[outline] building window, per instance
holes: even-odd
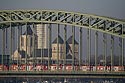
[[[55,50],[55,47],[52,49]]]

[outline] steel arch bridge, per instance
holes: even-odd
[[[97,69],[98,62],[97,62],[98,48],[98,32],[104,33],[104,57],[106,57],[106,46],[107,46],[105,42],[108,41],[106,37],[106,33],[107,34],[111,35],[111,61],[110,65],[112,69],[113,66],[115,66],[113,62],[114,60],[113,54],[114,50],[114,37],[116,37],[120,38],[120,43],[121,61],[121,65],[118,65],[124,67],[124,48],[125,28],[125,21],[123,20],[117,19],[101,16],[93,15],[89,14],[85,14],[72,12],[63,11],[47,10],[1,10],[0,13],[0,29],[2,33],[3,33],[1,38],[2,42],[2,46],[1,48],[2,52],[1,57],[2,73],[0,70],[1,77],[3,75],[7,76],[8,74],[11,75],[21,75],[25,74],[30,76],[31,75],[37,75],[44,74],[45,76],[47,75],[51,75],[56,74],[58,76],[59,74],[63,76],[64,75],[74,75],[78,76],[81,75],[85,76],[89,75],[96,76],[99,74],[99,76],[110,76],[114,75],[120,77],[120,76],[123,77],[125,76],[125,71],[115,72],[113,70],[106,72],[108,71],[98,72],[96,68],[95,71],[75,71],[74,65],[75,63],[75,41],[74,43],[75,35],[75,27],[80,28],[79,33],[80,33],[79,44],[80,42],[79,52],[80,52],[78,64],[80,68],[81,62],[82,51],[83,47],[81,46],[82,44],[82,29],[85,28],[88,30],[87,36],[88,44],[87,43],[88,49],[87,48],[88,56],[88,62],[87,66],[91,67],[91,30],[94,30],[95,32],[95,62],[94,67],[95,65]],[[6,44],[5,40],[7,40],[5,36],[6,35],[5,32],[7,32],[6,29],[10,28],[10,32],[11,31],[9,34],[11,35],[10,40],[10,50],[9,52],[11,56],[13,53],[12,48],[13,50],[13,43],[12,45],[13,40],[11,39],[12,37],[12,28],[15,27],[26,26],[26,31],[28,25],[36,25],[38,24],[49,24],[48,33],[49,36],[48,41],[48,46],[49,50],[51,48],[51,44],[52,38],[50,37],[51,35],[51,25],[53,24],[57,24],[57,34],[58,36],[60,34],[59,31],[59,26],[61,25],[65,25],[64,32],[64,57],[65,55],[64,61],[64,65],[66,62],[66,38],[67,34],[66,33],[66,29],[68,25],[72,26],[72,50],[73,54],[72,55],[72,70],[69,74],[69,72],[65,70],[61,72],[59,70],[59,39],[57,35],[57,57],[58,58],[57,63],[57,71],[52,72],[49,68],[46,73],[46,71],[32,71],[28,72],[26,67],[26,71],[15,71],[7,70],[9,71],[4,70],[4,56],[6,52],[5,48]],[[48,57],[48,67],[50,67],[50,63],[51,64],[49,60],[51,59],[49,55]],[[28,56],[27,56],[25,52],[26,58],[27,59],[24,59],[26,65],[28,64],[27,61]],[[106,68],[106,61],[104,65]],[[26,53],[28,49],[29,48],[26,48]],[[27,35],[28,35],[27,31],[26,34]],[[27,42],[26,40],[26,44],[27,46]],[[9,59],[13,59],[11,58],[9,57]],[[49,52],[48,55],[50,54]],[[65,66],[63,67],[66,68]]]

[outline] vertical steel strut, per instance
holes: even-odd
[[[5,48],[5,54],[4,52],[5,56],[5,64],[7,65],[8,64],[7,61],[8,57],[7,59],[8,55],[7,51],[8,53],[7,48],[7,28],[5,28],[5,46],[4,44]]]
[[[64,25],[64,71],[66,68],[66,60],[67,62],[66,56],[67,44],[66,45],[67,41],[66,43],[67,37],[67,28],[66,30],[67,26],[68,25]]]
[[[13,35],[12,36],[13,41],[12,44],[13,42],[13,46],[12,55],[14,53],[15,45],[16,44],[15,41],[15,27],[13,25],[12,31]],[[14,54],[12,58],[13,60],[13,64],[15,64],[14,56]]]
[[[12,30],[12,24],[10,22],[10,55],[9,66],[13,65],[12,64],[12,54],[13,44],[12,33],[13,35]],[[11,70],[10,67],[9,70]]]
[[[124,38],[122,38],[122,66],[124,66]]]
[[[72,26],[72,63],[73,71],[74,71],[75,59],[75,51],[74,53],[75,49],[74,51],[75,45],[75,41],[74,43],[75,39],[75,26]]]
[[[89,57],[89,62],[90,70],[91,72],[91,28],[90,30],[91,26],[91,16],[88,21],[89,23],[89,30],[88,28],[89,33],[88,31],[89,39],[88,40],[89,44],[88,47],[89,45],[88,51],[89,49],[89,55],[88,53]]]
[[[119,42],[118,46],[119,52],[119,66],[122,66],[121,62],[122,64],[122,38],[119,38]]]
[[[87,35],[87,66],[91,66],[89,64],[89,30],[88,28]]]
[[[122,38],[122,66],[124,66],[124,38]],[[122,28],[122,36],[124,34],[125,26],[123,23]]]
[[[95,70],[97,70],[97,63],[98,59],[97,61],[98,53],[98,31],[96,31],[95,34]]]
[[[103,33],[103,39],[104,51],[104,57],[103,58],[104,62],[103,67],[104,65],[106,69],[107,62],[107,58],[106,60],[107,54],[107,34]]]
[[[18,44],[19,48],[18,46],[18,52],[22,51],[19,49],[21,49],[20,45],[21,41],[20,42],[21,32],[21,24],[19,24],[18,27],[18,35],[19,33],[18,38]],[[20,67],[21,63],[21,55],[19,53],[19,59],[18,57],[19,65]],[[20,70],[20,69],[19,68],[19,70]]]
[[[44,52],[44,48],[43,48],[43,40],[41,41],[41,65],[43,61],[43,52]],[[43,28],[43,23],[41,22],[41,27],[40,28]],[[36,27],[36,28],[38,28]],[[37,30],[37,29],[36,30]],[[47,41],[48,42],[48,41]]]
[[[50,56],[51,52],[50,54],[51,46],[51,28],[52,28],[51,24],[49,24],[48,31],[48,67],[50,70],[50,60],[51,62]]]
[[[88,40],[87,46],[88,50],[87,49],[88,54],[87,52],[88,58],[88,65],[90,68],[91,64],[91,31],[92,30],[88,29],[88,36],[87,40]]]
[[[111,53],[111,71],[113,71],[114,61],[114,38],[111,34],[111,51],[110,49]]]
[[[33,42],[33,51],[32,56],[33,54],[32,58],[33,64],[33,68],[35,68],[35,40],[36,42],[35,30],[36,27],[34,23],[32,24],[33,30],[33,37],[32,42],[33,40],[32,44]]]
[[[27,23],[25,24],[26,32],[26,47],[25,60],[26,69],[25,67],[26,72],[27,70],[27,54],[28,56],[27,47],[28,46],[27,43],[28,39],[27,36],[28,32],[26,31],[28,30],[27,27]]]
[[[3,34],[2,37],[2,69],[4,72],[4,62],[5,50],[5,29],[6,28],[2,29]]]
[[[82,38],[83,40],[82,35],[82,27],[80,27],[80,32],[79,30],[80,34],[80,43],[79,47],[80,45],[80,49],[79,62],[79,70],[80,68],[80,67],[82,63],[82,49],[83,51],[82,46],[82,41],[83,43]]]
[[[20,30],[19,32],[20,29],[18,28],[20,28],[18,24],[17,33],[17,51],[19,52],[20,51],[19,48],[19,41],[20,43],[19,39],[20,35]],[[17,64],[18,67],[19,65],[19,58],[20,54],[18,52]],[[19,67],[18,70],[19,72]]]
[[[22,26],[21,24],[20,31],[21,36],[20,39],[20,49],[22,52]],[[21,65],[23,63],[22,60],[22,55],[20,59]]]
[[[60,59],[59,50],[60,50],[59,47],[59,30],[60,26],[61,25],[57,24],[57,72],[59,69],[59,57]]]

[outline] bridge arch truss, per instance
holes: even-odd
[[[33,23],[31,22],[38,23],[42,22],[45,23],[50,23],[63,24],[77,26],[87,28],[93,29],[99,31],[110,34],[115,35],[121,37],[125,37],[125,21],[120,20],[112,18],[101,16],[86,14],[70,12],[61,11],[49,10],[4,10],[2,11],[1,9],[0,14],[0,19],[1,29],[3,25],[7,25],[8,24],[9,26],[9,23],[22,23],[29,22]]]

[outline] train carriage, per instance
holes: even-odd
[[[35,70],[37,71],[41,71],[42,70],[42,66],[40,65],[36,65]]]
[[[17,67],[19,66],[14,64],[10,66],[10,70],[13,71],[18,71],[19,68]]]
[[[57,69],[57,64],[52,64],[50,68],[51,68],[51,71],[56,71]]]
[[[73,69],[72,65],[66,65],[66,70],[68,71],[72,71]]]
[[[85,65],[81,66],[80,70],[81,69],[83,71],[90,71],[90,66],[83,66]]]
[[[51,67],[51,71],[54,71],[58,69],[58,67],[60,71],[63,71],[64,70],[64,66],[60,64],[59,66],[56,64],[52,64]]]
[[[8,66],[4,65],[0,65],[0,71],[4,71],[2,70],[7,71],[9,69]]]
[[[97,66],[97,71],[105,71],[106,69],[106,67],[104,66]]]
[[[33,71],[34,69],[33,65],[30,64],[25,67],[27,67],[27,71]]]
[[[124,66],[113,66],[114,73],[115,72],[119,72],[124,71]]]
[[[20,67],[20,71],[25,71],[26,69],[26,65],[25,64],[21,64]]]

